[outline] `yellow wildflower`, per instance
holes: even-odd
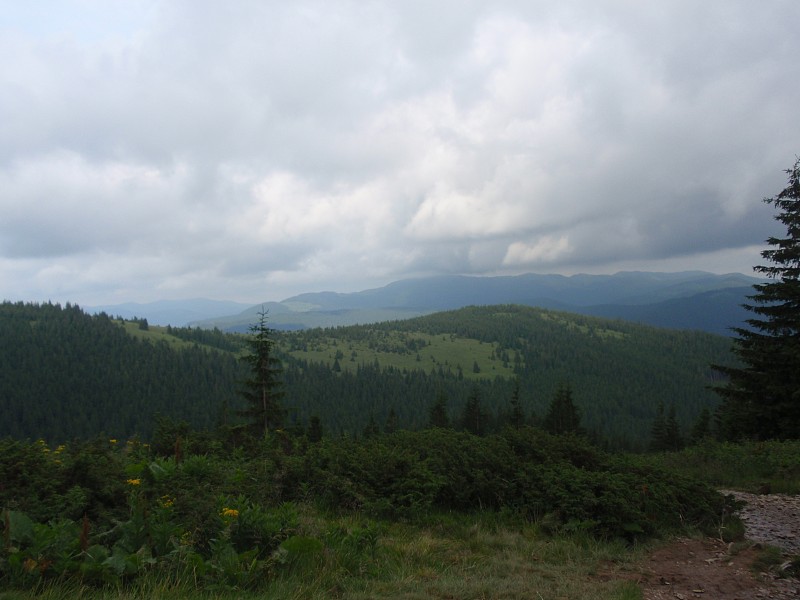
[[[129,479],[125,482],[128,482],[126,483],[132,486],[137,486],[141,484],[141,479],[137,478],[133,479]]]
[[[109,443],[113,445],[117,444],[117,439],[111,438],[113,439],[109,439]]]
[[[23,568],[26,572],[30,573],[35,569],[36,569],[38,565],[37,561],[31,558],[27,558],[23,563]]]
[[[238,518],[240,512],[236,509],[227,508],[227,507],[222,510],[221,514],[223,517]]]
[[[174,502],[174,499],[167,495],[165,495],[161,497],[160,502],[162,507],[167,508],[173,506]]]

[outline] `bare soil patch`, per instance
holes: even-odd
[[[728,600],[760,600],[764,599],[787,600],[800,598],[800,580],[790,577],[781,578],[775,571],[757,572],[753,568],[767,545],[778,547],[784,552],[783,560],[788,562],[792,555],[800,554],[800,496],[758,495],[725,491],[735,495],[737,499],[748,502],[739,514],[746,527],[746,536],[750,543],[726,543],[719,539],[680,539],[663,546],[652,553],[644,566],[641,582],[645,600],[685,599],[698,598]]]

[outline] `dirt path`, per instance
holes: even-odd
[[[797,600],[800,596],[800,580],[792,578],[780,578],[773,572],[753,573],[752,567],[767,544],[782,548],[785,561],[792,555],[800,554],[800,496],[768,495],[756,495],[737,492],[726,492],[747,503],[739,514],[746,526],[746,535],[751,544],[727,544],[718,539],[682,539],[662,547],[653,553],[646,564],[641,582],[645,600],[653,600],[703,598],[707,600]]]

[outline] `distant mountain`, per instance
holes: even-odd
[[[747,315],[741,305],[760,279],[735,273],[722,275],[694,271],[675,273],[623,272],[612,275],[576,275],[572,276],[531,274],[494,277],[445,276],[395,281],[383,287],[352,293],[319,292],[297,295],[278,303],[268,303],[271,326],[277,329],[300,329],[313,327],[350,325],[408,318],[473,305],[515,304],[556,309],[583,314],[616,318],[676,329],[695,329],[727,335],[730,327],[741,326]],[[228,317],[194,321],[191,325],[242,332],[251,324],[258,306]]]
[[[301,303],[316,310],[334,310],[368,308],[406,308],[443,310],[457,308],[468,305],[487,305],[509,303],[532,305],[543,303],[578,306],[592,306],[604,304],[636,305],[653,303],[719,289],[749,286],[761,280],[740,274],[719,275],[703,272],[660,273],[638,272],[622,272],[614,275],[576,275],[572,276],[528,274],[516,276],[484,277],[458,276],[445,276],[397,281],[381,288],[346,294],[328,292],[303,294],[287,299],[283,303]]]
[[[719,289],[651,304],[637,305],[603,305],[587,307],[571,307],[564,309],[587,315],[622,319],[633,322],[674,329],[694,329],[726,336],[732,335],[732,327],[746,327],[745,320],[753,316],[742,305],[753,292],[752,286]]]
[[[90,314],[97,314],[104,312],[112,317],[121,317],[125,319],[146,318],[150,324],[161,325],[184,326],[190,322],[221,317],[241,311],[251,305],[229,301],[221,301],[205,299],[192,299],[190,300],[164,300],[147,303],[126,303],[111,305],[90,306],[82,307],[84,311]]]

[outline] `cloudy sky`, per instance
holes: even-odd
[[[11,300],[104,303],[204,297],[257,303],[307,291],[356,291],[408,277],[436,274],[611,273],[621,270],[751,272],[766,237],[780,232],[762,198],[781,191],[800,148],[800,4],[797,0],[517,1],[419,0],[386,1],[0,0],[0,297]]]

